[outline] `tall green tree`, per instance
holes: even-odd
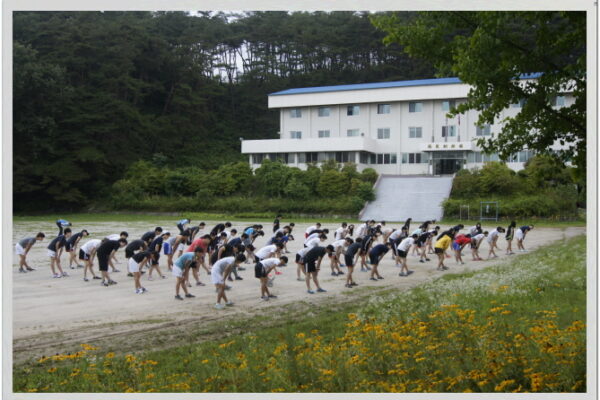
[[[449,112],[454,115],[473,109],[480,111],[479,125],[489,124],[503,120],[504,128],[495,137],[479,139],[479,144],[486,152],[498,152],[503,159],[525,147],[546,154],[554,143],[565,145],[567,149],[559,155],[564,161],[572,160],[582,173],[585,169],[586,145],[586,12],[422,12],[414,19],[407,20],[402,13],[373,17],[373,24],[387,33],[386,43],[400,44],[409,56],[428,61],[435,66],[437,77],[456,76],[472,86],[466,101]],[[564,92],[572,92],[574,104],[558,108],[553,106],[553,99]],[[521,112],[513,118],[504,118],[501,112],[511,105],[524,101]],[[536,73],[537,79],[524,81],[518,78]]]

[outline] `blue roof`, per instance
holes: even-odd
[[[373,83],[354,84],[329,86],[298,88],[289,89],[269,94],[270,96],[301,94],[331,92],[341,91],[360,90],[373,89],[390,88],[433,85],[452,84],[458,84],[462,82],[458,77],[451,77],[447,78],[440,78],[404,81],[397,81]],[[542,73],[533,73],[531,74],[522,74],[519,79],[525,79],[538,78]]]

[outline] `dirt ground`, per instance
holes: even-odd
[[[433,254],[430,262],[421,265],[416,257],[409,256],[408,264],[416,272],[408,277],[400,277],[389,253],[379,267],[384,280],[370,281],[366,272],[355,271],[355,279],[360,285],[354,289],[344,288],[345,276],[332,277],[328,259],[324,261],[319,276],[321,285],[328,293],[307,294],[305,283],[296,280],[295,252],[303,246],[304,232],[309,224],[297,224],[294,230],[296,240],[288,244],[290,262],[276,278],[272,293],[279,297],[268,302],[261,301],[258,280],[254,278],[253,265],[245,264],[246,270],[239,272],[244,280],[228,282],[233,288],[226,293],[235,306],[221,310],[215,309],[216,293],[205,271],[201,271],[201,280],[208,285],[189,289],[195,298],[178,301],[173,298],[175,281],[166,267],[166,257],[161,256],[160,265],[167,279],[146,280],[147,274],[142,277],[142,284],[150,291],[142,295],[134,294],[133,278],[127,277],[124,249],[118,250],[116,267],[122,271],[111,275],[118,285],[103,288],[97,280],[83,281],[83,269],[69,269],[67,255],[63,253],[62,262],[63,268],[71,276],[59,279],[52,279],[46,247],[59,231],[53,223],[18,222],[13,225],[12,305],[13,343],[14,362],[18,362],[40,356],[65,351],[83,343],[119,343],[122,351],[136,351],[135,341],[167,331],[175,333],[184,329],[195,329],[216,321],[240,321],[256,315],[264,315],[264,311],[276,318],[278,311],[306,302],[316,304],[334,304],[350,300],[360,293],[364,294],[385,289],[405,290],[444,274],[481,269],[507,257],[518,257],[520,253],[510,256],[498,251],[499,259],[488,261],[471,261],[470,250],[464,252],[465,265],[457,265],[452,257],[445,262],[451,268],[444,272],[437,271]],[[158,217],[147,222],[78,222],[72,228],[74,232],[86,228],[94,239],[125,230],[129,232],[129,239],[138,238],[145,232],[159,225],[175,234],[177,230],[175,221]],[[585,227],[564,229],[536,228],[525,238],[525,247],[530,250],[567,237],[571,237],[585,232]],[[46,240],[34,245],[28,256],[28,263],[37,270],[26,274],[18,273],[18,258],[14,252],[14,244],[23,237],[35,235],[39,230],[46,233]],[[259,249],[268,239],[273,223],[264,221],[266,236],[258,238],[255,244]],[[232,221],[234,227],[239,231],[252,223]],[[487,257],[488,243],[481,244],[480,255]],[[330,229],[330,240],[338,224],[323,224]],[[502,236],[498,245],[504,250],[506,243]],[[208,231],[214,225],[214,221],[207,221]],[[484,229],[492,230],[489,224]]]

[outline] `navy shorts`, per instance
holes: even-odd
[[[461,247],[457,242],[453,242],[452,244],[452,248],[457,251],[459,251]]]
[[[106,255],[98,255],[98,263],[99,267],[98,267],[100,271],[108,271],[108,266],[109,256],[108,254]]]
[[[267,277],[267,275],[263,265],[261,262],[257,262],[255,266],[255,277],[258,278],[263,278]]]
[[[369,254],[370,263],[373,265],[377,265],[379,261],[379,257],[375,255]]]
[[[344,256],[346,267],[353,267],[354,256],[345,255]]]

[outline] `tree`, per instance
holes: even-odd
[[[491,138],[480,138],[478,143],[485,152],[497,152],[504,161],[512,154],[526,148],[547,154],[554,143],[568,146],[559,156],[564,161],[571,160],[581,171],[585,169],[586,137],[586,12],[420,12],[417,18],[407,21],[402,13],[378,16],[372,19],[375,25],[387,33],[385,42],[400,44],[410,56],[427,60],[435,66],[437,76],[456,76],[472,87],[465,102],[449,112],[453,116],[473,109],[480,111],[478,125],[491,124],[502,120],[502,111],[512,104],[523,102],[523,107],[517,117],[504,119],[503,131]],[[563,91],[572,91],[575,102],[571,105],[559,108],[552,107],[552,100]],[[524,76],[536,76],[535,80],[520,80]]]

